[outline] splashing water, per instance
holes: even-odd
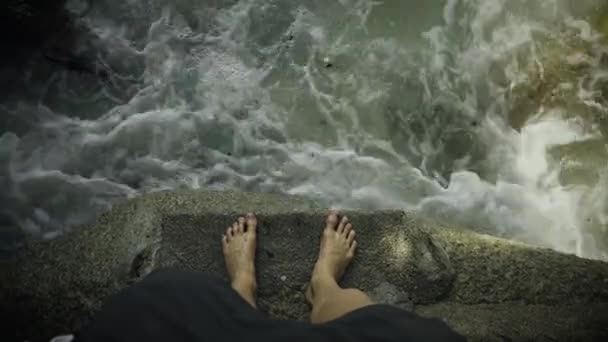
[[[325,0],[298,1],[260,0],[147,2],[132,0],[121,3],[98,1],[80,18],[95,39],[78,43],[95,52],[93,61],[104,77],[65,69],[35,60],[21,80],[27,90],[0,103],[4,116],[12,118],[0,137],[0,182],[4,190],[0,197],[3,217],[32,235],[49,238],[90,221],[117,200],[148,192],[179,188],[261,191],[295,194],[313,198],[323,205],[350,208],[406,208],[492,234],[517,239],[590,258],[608,259],[608,190],[608,162],[606,111],[608,72],[605,41],[595,21],[601,2],[476,0],[417,1]],[[81,4],[71,0],[67,8],[79,8]]]

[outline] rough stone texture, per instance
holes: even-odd
[[[456,330],[467,336],[470,340],[489,341],[605,341],[608,333],[606,322],[606,312],[608,308],[606,304],[570,305],[554,306],[517,303],[498,303],[470,305],[448,302],[432,305],[416,307],[417,314],[432,317],[442,317]]]
[[[40,340],[56,334],[74,331],[94,313],[104,298],[160,267],[173,267],[207,272],[225,277],[219,240],[223,231],[241,213],[256,211],[260,219],[259,242],[257,259],[260,309],[277,318],[306,319],[309,311],[302,294],[317,254],[324,212],[312,202],[288,196],[224,192],[180,192],[152,194],[116,205],[113,210],[99,218],[95,227],[83,229],[51,242],[32,242],[15,257],[2,261],[0,276],[0,318],[10,329],[1,331],[1,340]],[[472,340],[594,340],[608,337],[608,264],[584,259],[477,234],[425,220],[415,215],[398,211],[348,213],[359,237],[359,252],[343,283],[369,292],[376,300],[414,310],[422,315],[441,317]]]

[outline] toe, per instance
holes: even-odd
[[[244,217],[239,217],[238,222],[238,233],[243,233],[245,230],[245,222],[246,222]]]
[[[326,229],[331,230],[335,230],[338,222],[338,217],[335,211],[330,211],[329,215],[327,216],[326,223]]]
[[[226,247],[228,243],[228,239],[227,235],[223,235],[222,240],[222,244],[224,248]]]
[[[338,226],[337,231],[339,233],[344,233],[345,227],[346,226],[348,222],[348,219],[345,215],[341,220]]]
[[[352,224],[348,223],[347,223],[344,229],[344,235],[347,236],[348,236],[348,235],[352,229]]]
[[[347,236],[347,241],[349,246],[353,244],[356,234],[357,233],[353,230],[350,230]]]
[[[234,222],[232,226],[232,237],[236,236],[238,233],[239,226],[238,222]]]
[[[255,234],[257,229],[257,217],[252,213],[248,213],[246,217],[246,221],[247,231]]]
[[[233,227],[231,226],[227,228],[225,236],[226,236],[228,241],[233,237]]]
[[[354,256],[356,249],[357,245],[357,241],[353,241],[351,246],[350,247],[348,252],[347,255],[352,258]]]

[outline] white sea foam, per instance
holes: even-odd
[[[142,75],[114,73],[114,79],[135,82],[128,100],[92,116],[82,116],[78,109],[88,109],[86,100],[75,110],[44,102],[7,103],[2,106],[37,123],[21,134],[4,133],[0,138],[0,182],[6,190],[1,196],[4,212],[30,234],[51,238],[68,227],[89,222],[96,213],[109,207],[114,200],[147,192],[184,187],[199,189],[239,189],[289,193],[315,198],[322,205],[350,208],[406,208],[473,227],[478,230],[593,258],[608,258],[595,233],[608,225],[605,184],[607,176],[601,173],[596,186],[561,184],[560,174],[565,165],[549,156],[551,148],[599,138],[598,128],[559,116],[559,108],[544,108],[519,132],[508,126],[509,93],[515,85],[529,83],[528,67],[521,60],[540,62],[537,34],[555,31],[554,23],[560,22],[578,32],[580,39],[594,41],[598,35],[557,0],[533,4],[523,1],[489,0],[455,0],[433,7],[411,19],[422,27],[413,35],[404,19],[403,3],[357,0],[305,3],[253,0],[239,0],[214,9],[200,2],[162,7],[154,2],[144,14],[138,1],[123,3],[121,17],[110,6],[94,5],[85,19],[110,51],[101,65],[123,60],[141,64]],[[598,105],[594,90],[604,74],[597,72],[592,83],[576,83],[582,103]],[[58,70],[59,76],[48,82],[48,89],[76,90],[52,80],[77,77]],[[130,19],[149,26],[146,33],[124,24]],[[112,94],[107,83],[99,90],[101,100]],[[391,13],[396,17],[377,20],[377,13]],[[418,36],[418,42],[401,36]]]

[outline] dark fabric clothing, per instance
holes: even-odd
[[[169,342],[194,341],[243,342],[262,341],[266,342],[281,341],[297,342],[301,341],[338,342],[466,341],[463,337],[455,333],[442,321],[434,319],[425,319],[406,311],[386,305],[375,305],[360,309],[329,323],[316,325],[307,322],[275,320],[267,317],[244,301],[228,284],[220,279],[202,274],[170,270],[155,272],[139,283],[111,298],[89,325],[76,334],[75,342],[107,342],[158,341]]]

